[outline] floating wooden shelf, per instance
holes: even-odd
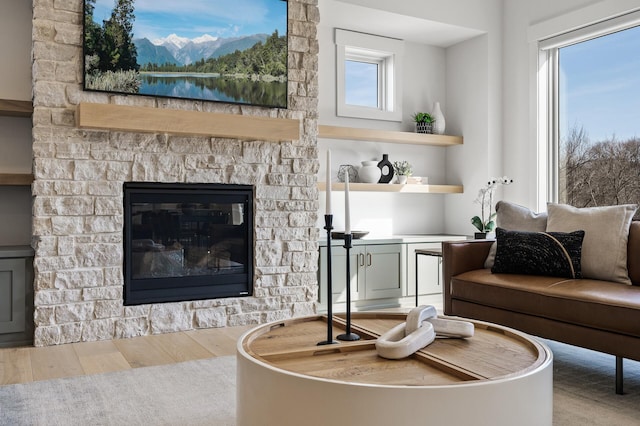
[[[0,186],[29,186],[33,181],[33,174],[14,174],[0,173]]]
[[[221,137],[255,140],[278,141],[288,141],[300,139],[300,121],[295,119],[276,118],[206,112],[106,104],[80,103],[77,108],[76,121],[78,127],[83,128],[138,132],[167,133]]]
[[[8,100],[4,99],[0,99],[0,116],[25,117],[31,117],[33,111],[33,107],[31,101]]]
[[[399,184],[380,184],[358,183],[349,183],[349,191],[378,192],[418,193],[444,194],[463,193],[463,185],[445,185]],[[332,190],[340,191],[344,191],[345,183],[331,183]],[[318,182],[318,188],[321,192],[326,190],[326,183],[322,182]]]
[[[319,137],[331,139],[343,139],[382,142],[390,143],[441,146],[450,146],[463,144],[463,137],[458,136],[427,134],[408,132],[381,130],[359,128],[335,126],[323,125],[319,125]]]

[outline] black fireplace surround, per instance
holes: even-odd
[[[252,186],[225,184],[201,184],[126,182],[124,188],[124,305],[130,305],[247,296],[252,295],[254,250],[253,237],[253,208],[254,190]]]

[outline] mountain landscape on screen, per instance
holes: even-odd
[[[255,105],[268,107],[287,108],[288,41],[287,36],[288,2],[281,0],[215,0],[182,0],[178,2],[165,2],[134,0],[84,0],[83,56],[84,60],[84,90]]]
[[[172,34],[170,36],[152,41],[146,38],[133,39],[137,52],[137,62],[142,68],[148,64],[165,64],[172,63],[183,66],[211,58],[217,58],[237,51],[243,51],[250,48],[259,42],[263,43],[267,40],[268,34],[260,34],[238,37],[223,38],[206,35],[191,39]]]

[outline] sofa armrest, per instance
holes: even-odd
[[[443,266],[443,289],[444,315],[451,314],[451,308],[450,285],[452,277],[468,271],[484,268],[485,261],[489,253],[493,240],[467,240],[465,241],[448,241],[442,242]]]

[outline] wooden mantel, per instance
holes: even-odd
[[[77,108],[76,119],[78,128],[137,132],[168,133],[190,135],[197,135],[248,140],[289,141],[300,139],[300,120],[293,119],[262,117],[233,114],[154,108],[108,104],[80,103]]]

